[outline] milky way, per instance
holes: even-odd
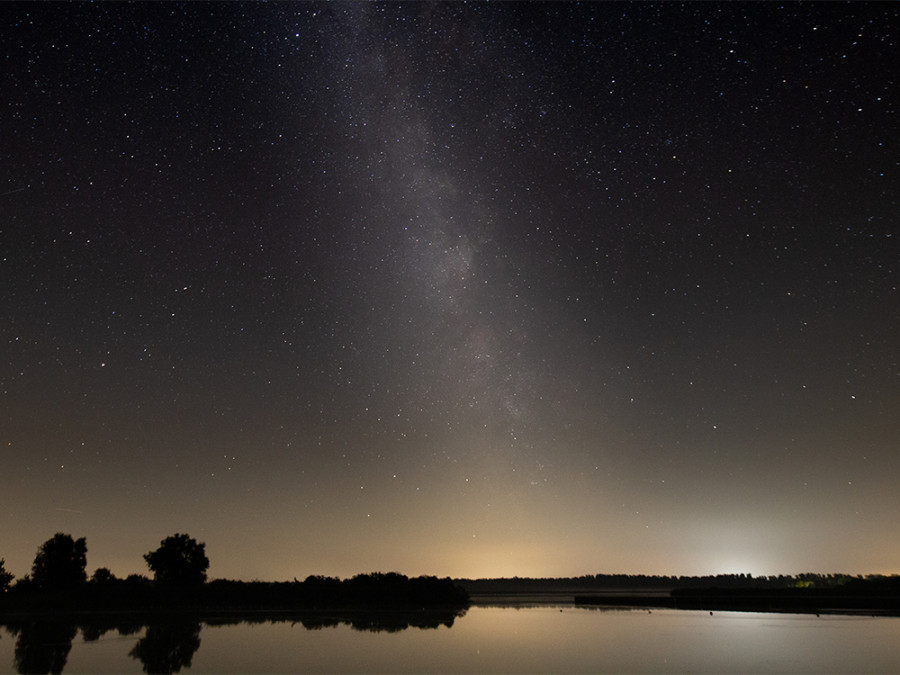
[[[141,556],[169,534],[184,531],[206,543],[213,577],[284,579],[380,571],[461,576],[549,576],[607,572],[678,574],[897,571],[900,410],[898,247],[897,7],[890,4],[316,4],[171,3],[46,5],[6,3],[0,35],[4,60],[0,192],[2,514],[0,556],[17,576],[27,572],[37,547],[58,530],[87,538],[89,568],[146,573]]]

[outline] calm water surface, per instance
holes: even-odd
[[[34,671],[77,673],[177,672],[210,673],[337,673],[550,673],[657,673],[664,672],[731,673],[900,673],[900,618],[892,617],[706,612],[667,610],[605,610],[570,606],[473,607],[460,616],[419,616],[410,627],[396,617],[385,624],[365,617],[350,623],[315,619],[235,623],[238,619],[141,623],[110,628],[75,627],[63,622],[0,624],[0,672]]]

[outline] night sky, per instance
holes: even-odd
[[[38,546],[58,531],[88,538],[88,572],[148,573],[141,556],[170,534],[185,532],[206,543],[211,577],[275,580],[380,571],[460,577],[823,572],[900,572],[900,245],[897,4],[591,4],[15,4],[3,3],[0,26],[0,556],[18,577],[28,572]]]

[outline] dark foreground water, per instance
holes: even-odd
[[[285,620],[181,617],[174,620],[107,617],[74,625],[68,620],[23,618],[0,624],[0,672],[133,673],[148,672],[239,673],[429,673],[668,673],[900,673],[900,618],[892,617],[716,612],[665,610],[610,610],[542,605],[526,607],[474,607],[461,614],[431,614],[340,617],[327,615],[295,616]]]

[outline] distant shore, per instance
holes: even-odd
[[[620,575],[602,575],[564,579],[533,579],[521,578],[462,580],[456,582],[468,591],[475,605],[568,604],[596,607],[625,608],[664,608],[697,610],[826,613],[871,613],[900,615],[900,576],[869,575],[863,576],[806,574],[806,575],[755,578],[743,575],[724,575],[705,577],[655,577]]]

